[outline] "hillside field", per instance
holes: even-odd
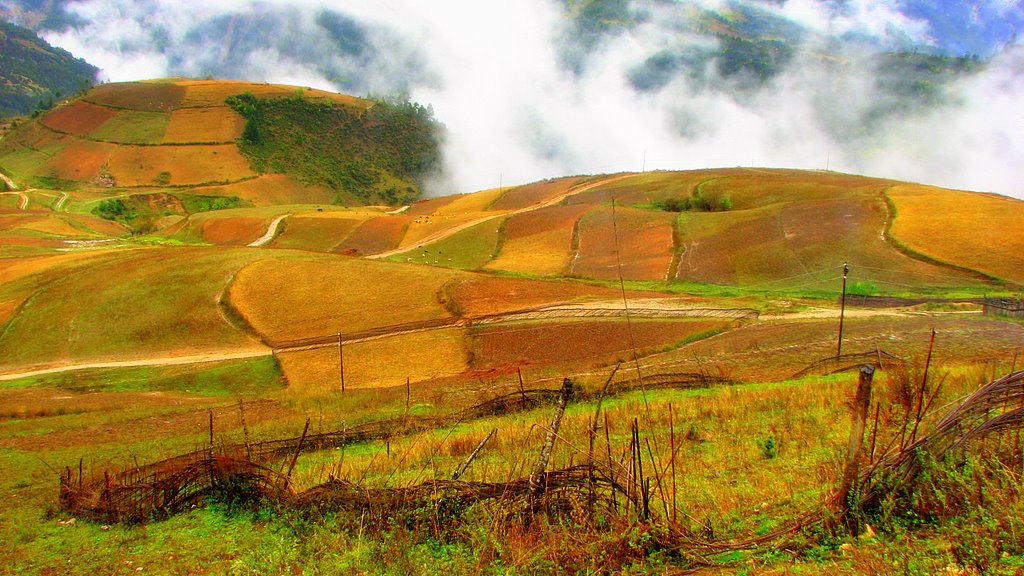
[[[410,102],[379,102],[307,89],[256,83],[167,79],[102,85],[15,128],[0,145],[0,487],[0,571],[22,574],[793,574],[1019,574],[1024,567],[1024,500],[1021,496],[1024,326],[1016,309],[1024,281],[1024,202],[1009,198],[825,171],[737,168],[574,176],[420,199],[423,169],[436,159],[424,139],[430,111]],[[330,138],[298,129],[330,125]],[[384,125],[401,133],[383,142]]]

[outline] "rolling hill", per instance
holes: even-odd
[[[952,482],[929,469],[926,486],[959,489],[970,509],[936,513],[917,493],[867,512],[879,532],[869,538],[799,529],[827,507],[838,479],[856,377],[844,372],[868,364],[877,370],[870,468],[915,452],[941,415],[927,406],[964,406],[963,396],[1020,364],[1024,335],[1021,320],[990,313],[988,295],[1012,300],[1024,282],[1024,201],[828,171],[734,168],[575,176],[406,202],[410,175],[430,166],[419,128],[431,125],[421,109],[287,87],[234,82],[165,80],[104,86],[19,126],[0,146],[0,313],[0,495],[11,503],[0,519],[0,561],[19,573],[282,572],[324,555],[324,567],[380,565],[402,574],[457,556],[452,573],[606,571],[613,560],[624,572],[659,573],[682,566],[684,555],[662,554],[654,530],[707,550],[748,537],[749,549],[715,555],[715,569],[775,569],[856,574],[866,565],[891,566],[895,546],[935,573],[960,560],[964,533],[998,543],[988,562],[1017,570],[1020,548],[997,531],[1020,524],[1020,447],[1009,435],[969,453],[969,466],[951,466]],[[528,501],[449,499],[464,484],[475,494],[532,488],[523,468],[544,436],[554,480],[573,476],[583,483],[556,506],[535,515]],[[1019,390],[999,389],[1007,412],[980,406],[984,426],[1020,431]],[[602,509],[589,505],[605,467],[632,485]],[[118,523],[126,516],[89,512],[116,500],[140,510],[141,528]],[[287,497],[249,512],[255,484],[280,485]],[[815,548],[780,557],[769,544],[796,536]],[[511,535],[516,551],[493,550],[485,568],[476,552]],[[313,137],[312,126],[335,120],[336,134]],[[594,553],[556,552],[566,543],[594,546]],[[335,505],[306,516],[293,505]],[[856,558],[834,545],[841,538],[855,543]],[[556,392],[565,423],[550,418]],[[321,165],[337,152],[348,156],[346,164]],[[465,484],[450,478],[471,464]],[[186,497],[179,510],[159,502]]]

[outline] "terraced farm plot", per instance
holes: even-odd
[[[191,248],[162,248],[110,252],[89,260],[73,261],[71,269],[50,268],[37,275],[20,277],[9,289],[16,291],[27,285],[36,289],[0,335],[0,355],[8,366],[45,365],[114,358],[121,360],[143,357],[208,353],[214,351],[252,349],[255,342],[226,319],[218,305],[218,296],[237,269],[265,255],[262,251]]]
[[[276,248],[290,248],[322,252],[329,252],[344,241],[355,229],[368,219],[379,215],[379,213],[358,211],[329,211],[331,212],[298,214],[288,217],[282,224],[282,231],[266,246]]]
[[[450,312],[443,307],[438,296],[443,286],[453,278],[465,278],[457,271],[428,267],[291,252],[288,260],[259,262],[242,270],[237,276],[229,291],[230,302],[265,340],[282,343],[291,340],[367,330],[373,328],[450,317]]]
[[[619,205],[647,204],[656,201],[662,201],[671,197],[683,198],[689,196],[696,185],[701,181],[707,178],[712,171],[697,170],[684,172],[655,172],[632,175],[625,178],[598,185],[591,189],[568,197],[565,203],[572,204],[609,204],[614,198]]]
[[[169,115],[164,112],[159,112],[139,110],[120,110],[116,114],[90,133],[88,137],[98,140],[128,144],[155,144],[161,142],[169,121]]]
[[[85,100],[103,106],[126,109],[157,112],[168,112],[178,107],[185,93],[185,87],[171,82],[127,82],[102,84],[91,90]]]
[[[567,271],[571,259],[573,235],[577,221],[593,207],[586,205],[565,205],[563,206],[552,206],[515,215],[511,217],[505,222],[500,252],[486,267],[491,269],[534,274],[556,276]]]
[[[727,322],[704,320],[683,320],[661,321],[633,319],[632,324],[632,335],[625,319],[613,320],[578,320],[508,323],[473,329],[472,333],[474,342],[472,368],[477,369],[494,369],[504,366],[522,364],[560,365],[565,367],[597,366],[631,359],[633,344],[641,356],[655,350],[670,346],[691,336],[726,327]]]
[[[67,145],[59,152],[34,171],[39,176],[51,176],[62,179],[87,182],[95,180],[102,173],[114,154],[121,148],[115,144],[85,140],[75,140]]]
[[[191,191],[196,194],[219,196],[236,196],[257,206],[269,206],[295,204],[328,204],[333,200],[334,194],[324,189],[316,188],[307,188],[285,174],[265,174],[257,177],[226,185],[196,187]]]
[[[665,280],[674,257],[674,214],[625,208],[615,210],[615,220],[613,228],[612,209],[600,208],[589,212],[580,219],[578,231],[578,253],[571,265],[570,273],[600,279],[617,279],[620,269],[623,278],[642,280]],[[617,249],[620,256],[616,257]]]
[[[586,181],[586,177],[569,177],[519,186],[507,189],[498,199],[491,204],[490,209],[496,211],[517,210],[536,205],[570,191],[574,187]]]
[[[940,261],[973,269],[1020,284],[1024,282],[1024,202],[1001,196],[947,190],[923,186],[904,186],[892,187],[886,192],[898,211],[890,232],[895,239],[913,250]]]
[[[497,249],[502,223],[502,218],[495,218],[480,223],[422,248],[415,248],[391,257],[391,261],[408,262],[468,270],[476,270],[488,263],[493,257]]]
[[[473,221],[480,218],[488,216],[487,210],[491,203],[501,195],[501,189],[493,189],[457,196],[450,202],[437,207],[435,211],[428,217],[424,216],[412,219],[398,247],[412,247],[429,236]]]
[[[410,205],[408,209],[403,212],[404,215],[416,217],[423,216],[430,216],[436,211],[456,200],[457,196],[453,195],[439,197],[426,199],[418,201]]]
[[[941,269],[908,257],[898,252],[881,237],[887,212],[877,189],[869,193],[852,192],[833,198],[812,198],[768,205],[755,209],[710,213],[682,213],[679,224],[683,250],[676,279],[719,284],[760,285],[773,288],[804,287],[834,288],[843,263],[849,262],[856,282],[876,282],[883,290],[898,290],[908,285],[929,286],[966,286],[978,283],[968,275]]]
[[[411,216],[400,215],[383,215],[366,221],[362,224],[343,242],[335,248],[335,252],[351,255],[371,255],[387,251],[396,248],[399,244],[413,220]]]
[[[462,373],[467,367],[466,339],[462,328],[439,329],[344,345],[345,390],[398,386],[405,383],[407,378],[414,382],[437,377]],[[340,391],[340,365],[337,345],[306,351],[289,351],[278,353],[278,359],[291,389],[298,393]]]
[[[40,122],[46,126],[58,131],[79,136],[86,136],[112,118],[117,115],[117,110],[97,105],[81,100],[76,100],[65,105],[60,106],[48,112],[41,117]]]
[[[204,146],[118,146],[109,157],[109,170],[119,185],[126,186],[151,185],[162,180],[162,173],[170,174],[169,185],[190,185],[214,182],[234,181],[257,176],[251,170],[248,160],[242,156],[234,144]]]
[[[619,289],[565,280],[537,280],[518,278],[507,278],[484,275],[474,275],[455,278],[445,286],[443,294],[448,306],[462,311],[464,315],[469,317],[499,313],[556,303],[617,300],[621,303],[622,293]],[[661,292],[627,292],[629,298],[664,297]]]
[[[180,108],[172,112],[162,139],[162,143],[186,143],[205,142],[230,143],[240,137],[244,128],[245,122],[243,117],[226,106],[203,108]]]
[[[270,220],[253,216],[236,216],[231,217],[210,218],[204,221],[199,225],[200,235],[203,241],[222,246],[245,246],[264,235]]]
[[[360,109],[365,109],[372,105],[371,101],[346,95],[333,93],[311,88],[300,88],[270,84],[239,81],[207,80],[187,80],[175,82],[185,92],[180,104],[181,107],[210,107],[223,106],[225,99],[231,96],[248,92],[261,97],[281,97],[302,95],[304,97],[314,99],[323,99]]]

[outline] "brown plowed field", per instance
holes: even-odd
[[[343,242],[335,248],[335,252],[354,255],[370,255],[390,250],[397,247],[401,241],[413,218],[402,214],[397,215],[384,215],[368,220],[361,225]]]
[[[81,100],[77,100],[66,105],[58,107],[44,115],[40,121],[45,125],[55,130],[80,136],[85,136],[116,115],[117,111],[113,109],[96,105]]]
[[[673,236],[674,214],[625,208],[616,209],[616,225],[618,232],[618,246],[622,276],[626,279],[649,280],[665,280],[672,260],[674,244]],[[617,279],[616,246],[611,210],[602,208],[590,212],[580,220],[578,256],[572,264],[571,273],[601,279]]]
[[[157,83],[129,82],[127,83],[113,83],[99,85],[90,91],[87,100],[96,104],[118,108],[147,111],[159,111],[168,112],[178,107],[185,93],[185,87],[172,83]]]
[[[261,237],[266,230],[268,223],[267,219],[254,217],[233,217],[229,218],[211,218],[204,221],[200,228],[200,234],[204,241],[217,245],[230,246],[244,246]]]
[[[582,366],[602,365],[612,362],[632,359],[631,339],[626,320],[617,320],[590,320],[532,323],[517,323],[503,324],[474,330],[474,351],[472,368],[477,369],[489,369],[511,364],[538,364]],[[640,355],[671,345],[693,334],[726,326],[724,321],[700,320],[668,321],[632,320],[632,339]]]
[[[602,286],[594,286],[572,281],[551,281],[514,278],[504,278],[481,275],[476,275],[461,281],[453,283],[445,287],[445,292],[463,312],[468,317],[492,314],[556,303],[593,300],[621,300],[622,295],[621,290]],[[629,298],[644,297],[664,297],[663,293],[647,292],[628,292]]]
[[[559,275],[567,269],[571,255],[573,230],[578,219],[593,208],[589,205],[563,205],[548,207],[518,214],[509,218],[504,227],[504,237],[499,254],[488,264],[486,268],[543,275]]]
[[[67,145],[62,151],[51,158],[38,169],[39,173],[49,175],[51,174],[59,178],[87,182],[97,178],[105,164],[107,164],[120,147],[114,144],[84,140],[75,140]]]
[[[267,174],[241,182],[218,186],[198,187],[193,189],[193,193],[218,196],[236,196],[251,203],[255,206],[266,206],[292,204],[329,204],[335,196],[332,192],[321,188],[306,188],[285,174]]]
[[[162,140],[165,143],[217,142],[229,143],[240,137],[244,128],[245,122],[243,117],[228,107],[211,107],[209,108],[181,108],[172,112]]]
[[[248,161],[234,144],[204,146],[118,146],[109,159],[109,170],[119,184],[125,186],[153,184],[163,171],[171,174],[170,184],[177,185],[197,184],[214,181],[232,181],[254,176]]]
[[[535,205],[566,192],[575,185],[586,179],[582,177],[571,177],[520,186],[508,189],[500,198],[491,205],[492,210],[516,210]]]

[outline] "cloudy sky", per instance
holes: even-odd
[[[608,10],[587,13],[560,1],[386,0],[82,0],[68,3],[76,25],[42,33],[48,40],[101,67],[105,80],[120,81],[179,75],[224,77],[309,86],[371,96],[403,93],[430,107],[447,128],[446,157],[449,179],[437,185],[435,193],[461,192],[570,174],[731,166],[771,166],[837,170],[1024,197],[1024,44],[1015,37],[1024,24],[1024,0],[895,2],[878,0],[792,0],[748,4],[743,16],[763,15],[773,26],[755,31],[763,37],[781,36],[786,46],[770,74],[757,77],[706,64],[730,37],[708,33],[706,11],[735,12],[739,0],[623,0],[607,2]],[[880,53],[896,49],[954,55],[977,54],[988,61],[983,68],[946,78],[929,99],[884,91],[902,72],[885,69]]]

